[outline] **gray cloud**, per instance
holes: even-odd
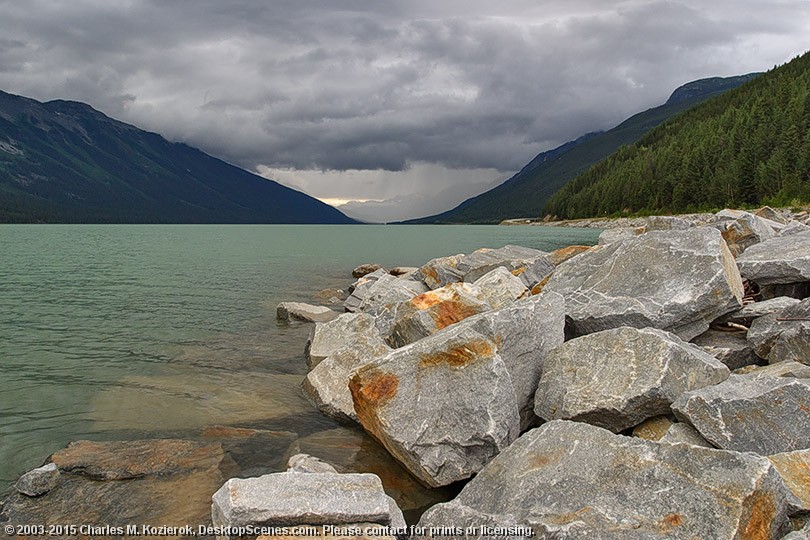
[[[802,52],[810,27],[810,4],[803,0],[763,2],[722,0],[714,2],[652,0],[608,2],[601,0],[539,2],[526,0],[367,1],[355,0],[234,0],[29,1],[24,3],[0,0],[0,79],[5,90],[45,100],[58,98],[82,100],[113,116],[198,147],[248,169],[310,171],[298,178],[300,187],[319,197],[380,199],[420,192],[436,193],[461,182],[479,183],[518,169],[539,152],[596,129],[609,128],[631,114],[664,101],[673,88],[692,79],[767,69]],[[464,170],[465,174],[425,175],[425,165]],[[352,171],[393,171],[359,175]]]

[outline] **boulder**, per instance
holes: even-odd
[[[466,326],[454,325],[359,368],[353,373],[349,384],[357,417],[364,428],[386,447],[389,452],[426,486],[443,486],[472,476],[516,438],[519,432],[519,418],[512,381],[493,341]]]
[[[692,228],[684,231],[655,231],[630,239],[614,242],[596,250],[584,253],[560,265],[555,271],[544,290],[560,293],[565,297],[567,312],[573,333],[581,335],[622,326],[661,328],[688,340],[707,330],[710,322],[742,305],[743,284],[733,258],[719,232],[710,228]]]
[[[339,313],[325,306],[317,306],[304,303],[294,302],[281,302],[277,307],[277,319],[286,321],[295,320],[299,320],[307,322],[325,322],[330,321],[338,317]]]
[[[440,288],[451,283],[463,281],[463,272],[458,269],[458,264],[465,254],[458,254],[451,256],[436,258],[428,262],[419,269],[419,273],[424,283],[431,289],[435,289]]]
[[[476,527],[476,533],[465,538],[526,537],[565,539],[600,538],[631,539],[736,540],[744,538],[778,538],[789,530],[788,505],[789,492],[768,460],[758,456],[685,445],[662,444],[618,435],[590,425],[565,421],[552,421],[523,435],[470,481],[452,502],[437,505],[424,514],[419,523],[419,527]]]
[[[389,274],[398,277],[407,277],[413,275],[419,271],[419,267],[395,267],[389,270]]]
[[[646,232],[646,228],[642,226],[643,227],[621,227],[603,230],[598,239],[598,244],[601,245],[609,244],[620,240],[624,240],[638,236]]]
[[[516,275],[527,288],[531,290],[531,294],[539,294],[552,275],[556,267],[552,262],[550,256],[545,256],[537,259],[525,266],[512,271],[513,275]]]
[[[646,219],[646,223],[645,225],[646,231],[665,230],[685,230],[694,226],[690,221],[674,216],[651,216]]]
[[[773,238],[751,247],[738,257],[737,262],[742,277],[746,278],[760,285],[783,284],[810,281],[810,231],[787,236]]]
[[[729,220],[735,220],[746,215],[750,215],[750,213],[743,210],[731,209],[727,208],[717,212],[715,215],[720,221]]]
[[[592,249],[592,246],[576,245],[570,245],[556,250],[548,254],[547,260],[555,267],[572,258],[580,254],[588,251]]]
[[[527,292],[527,288],[521,279],[503,267],[497,267],[477,280],[472,284],[474,288],[478,290],[478,296],[488,304],[493,309],[499,309],[513,302],[522,296]]]
[[[305,349],[305,355],[307,359],[307,364],[310,370],[326,358],[344,347],[358,335],[365,336],[368,340],[380,339],[380,335],[375,325],[374,317],[364,313],[345,313],[331,321],[323,323],[316,323],[310,333]]]
[[[784,237],[791,236],[796,234],[805,233],[810,233],[810,226],[800,222],[796,221],[792,221],[786,225],[778,234],[779,237]]]
[[[754,245],[774,237],[776,233],[765,222],[765,220],[751,214],[746,213],[742,216],[730,222],[725,223],[725,228],[722,232],[722,236],[727,243],[733,255],[738,256],[748,248]]]
[[[22,494],[31,497],[38,497],[52,490],[58,485],[60,478],[60,473],[55,463],[49,463],[41,467],[32,470],[26,473],[19,478],[15,485],[16,490]]]
[[[761,218],[781,224],[786,224],[790,221],[781,213],[768,206],[764,206],[753,213],[757,216]]]
[[[360,278],[349,287],[349,295],[344,304],[344,310],[355,313],[373,285],[381,276],[387,275],[384,269],[381,268]]]
[[[491,305],[483,299],[482,291],[476,286],[468,283],[452,283],[441,288],[426,292],[401,303],[391,310],[394,318],[388,340],[393,347],[400,347],[419,340],[466,318],[491,309]],[[490,293],[497,298],[498,293],[490,289]],[[509,291],[505,290],[502,294],[508,296]]]
[[[429,290],[422,282],[402,279],[386,274],[378,279],[368,290],[366,296],[357,309],[374,317],[376,327],[384,338],[390,335],[394,323],[397,317],[397,311],[403,303]]]
[[[660,415],[646,420],[634,428],[632,432],[632,436],[652,441],[658,441],[667,433],[669,429],[674,423],[668,416]]]
[[[757,302],[750,303],[739,309],[720,317],[717,321],[720,323],[731,322],[747,326],[750,326],[754,319],[782,311],[799,303],[800,301],[794,298],[783,296]]]
[[[511,377],[521,421],[521,430],[526,429],[537,421],[534,411],[534,397],[547,355],[564,342],[565,310],[565,300],[557,293],[544,293],[527,298],[522,299],[500,310],[491,311],[466,319],[461,325],[468,326],[496,343],[498,353]]]
[[[667,431],[659,440],[659,442],[672,444],[679,443],[683,443],[706,448],[714,448],[710,443],[703,438],[697,430],[687,423],[679,422],[671,425]]]
[[[703,437],[716,447],[741,452],[754,452],[761,455],[766,455],[810,448],[810,390],[810,380],[785,377],[774,377],[747,375],[733,375],[721,384],[683,394],[672,406],[677,417],[692,424]]]
[[[810,450],[800,450],[796,451],[776,454],[767,456],[799,503],[794,510],[796,512],[810,512]]]
[[[776,363],[784,361],[796,361],[810,365],[810,297],[779,312],[761,317],[754,321],[748,333],[747,339],[752,344],[757,355],[771,363]]]
[[[358,266],[352,271],[352,277],[357,279],[363,277],[376,271],[381,269],[385,270],[383,266],[379,264],[375,263],[366,263]]]
[[[388,499],[378,477],[372,474],[350,474],[283,472],[245,479],[231,478],[212,497],[211,517],[214,527],[280,526],[313,525],[334,525],[360,523],[390,524],[392,518]],[[217,538],[230,538],[226,535]]]
[[[685,392],[717,384],[729,377],[729,370],[724,365],[701,349],[683,341],[676,336],[657,329],[622,327],[592,334],[569,341],[551,351],[546,358],[535,398],[535,413],[544,420],[567,419],[584,422],[618,432],[634,426],[647,419],[670,412],[670,404]]]
[[[337,470],[331,465],[323,461],[316,457],[311,456],[307,454],[295,454],[289,458],[287,465],[287,470],[290,472],[309,473],[337,473]]]
[[[547,252],[520,246],[508,245],[497,249],[481,248],[461,258],[456,268],[462,273],[464,282],[474,282],[497,267],[503,267],[510,271],[517,271],[528,266],[533,262],[546,256]]]
[[[392,350],[380,337],[357,334],[342,348],[336,351],[314,367],[307,375],[302,384],[302,389],[310,401],[323,413],[338,420],[356,422],[357,418],[355,413],[351,395],[348,388],[350,374],[356,368],[388,353]]]
[[[810,540],[810,521],[800,530],[796,531],[790,533],[782,538],[782,540]]]
[[[759,360],[755,353],[752,345],[748,342],[744,331],[727,331],[709,330],[691,340],[693,344],[698,345],[725,365],[731,370],[738,369],[745,366],[756,364]]]
[[[798,362],[790,361],[785,361],[765,366],[750,366],[735,371],[734,374],[743,375],[750,375],[760,377],[783,377],[802,378],[806,379],[810,378],[810,366]]]

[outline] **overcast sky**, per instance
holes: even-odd
[[[621,1],[597,0],[366,0],[0,0],[0,89],[42,100],[71,99],[86,102],[111,116],[192,145],[235,164],[279,180],[323,199],[382,199],[415,193],[435,193],[461,182],[480,183],[508,177],[537,154],[590,131],[609,128],[635,112],[663,103],[674,88],[693,79],[766,70],[810,49],[810,2],[806,0]]]

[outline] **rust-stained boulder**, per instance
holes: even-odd
[[[429,290],[422,282],[398,278],[387,274],[378,279],[368,290],[366,296],[357,310],[374,317],[376,326],[383,338],[390,334],[393,324],[397,317],[397,311],[403,303]]]
[[[687,230],[655,231],[633,238],[617,241],[580,255],[558,266],[544,290],[560,293],[565,297],[567,313],[572,331],[579,335],[622,326],[657,328],[673,332],[686,341],[707,330],[710,322],[722,315],[741,307],[743,285],[734,260],[719,232],[712,228],[691,228]]]
[[[557,540],[570,540],[587,538],[692,540],[697,539],[727,540],[779,538],[789,530],[788,510],[790,494],[768,459],[752,455],[680,444],[664,444],[616,435],[606,430],[585,424],[566,421],[552,421],[523,435],[471,480],[453,501],[435,506],[423,515],[419,527],[475,527],[477,532],[466,538],[519,537],[553,538]]]
[[[478,292],[478,297],[487,303],[493,309],[499,309],[510,304],[522,296],[527,292],[527,287],[521,279],[503,267],[497,267],[477,280],[472,285]]]
[[[441,288],[424,293],[400,304],[395,311],[396,315],[388,339],[389,343],[395,347],[401,347],[421,339],[471,316],[491,309],[490,305],[481,298],[481,292],[476,286],[465,283],[453,283]]]
[[[776,454],[767,457],[782,477],[786,484],[798,501],[798,505],[794,510],[797,512],[810,512],[810,450],[800,450],[796,451]]]
[[[733,375],[721,384],[685,393],[671,407],[678,417],[694,426],[704,438],[716,447],[741,452],[753,452],[765,456],[778,453],[810,448],[810,380],[787,377],[757,376],[753,375]]]
[[[718,384],[728,378],[729,370],[720,362],[698,347],[685,342],[674,335],[657,329],[622,327],[583,336],[567,342],[551,351],[546,358],[535,398],[535,413],[545,420],[566,419],[584,422],[618,432],[634,426],[647,419],[670,412],[670,405],[684,392]]]
[[[313,368],[306,376],[302,384],[302,388],[306,396],[322,413],[341,421],[357,421],[350,392],[348,388],[349,376],[353,370],[377,358],[389,353],[392,349],[379,337],[357,334],[345,344],[343,348],[337,350]]]
[[[425,485],[434,487],[446,485],[472,476],[516,438],[519,432],[519,417],[511,377],[492,340],[466,326],[455,325],[358,368],[352,375],[349,385],[358,419],[365,429],[384,445],[388,451]]]
[[[765,220],[752,214],[747,213],[732,221],[725,223],[725,229],[721,231],[724,239],[727,243],[733,255],[738,256],[748,248],[754,245],[774,237],[775,233],[773,229],[767,225]]]
[[[451,256],[443,257],[433,259],[425,264],[419,269],[418,273],[424,283],[431,289],[435,289],[443,287],[451,283],[459,282],[463,280],[463,272],[458,269],[459,261],[466,255],[462,254],[459,254]]]

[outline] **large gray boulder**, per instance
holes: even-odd
[[[752,344],[757,355],[771,363],[776,363],[784,361],[796,361],[810,365],[810,297],[779,312],[767,315],[757,319],[753,323],[747,335],[748,341]]]
[[[779,237],[785,237],[790,236],[801,233],[810,233],[810,226],[800,222],[794,221],[790,221],[778,234]]]
[[[688,340],[707,330],[710,322],[720,316],[741,306],[743,285],[734,260],[719,232],[711,228],[693,228],[682,231],[655,231],[633,238],[614,242],[599,249],[584,253],[560,265],[544,289],[564,295],[572,330],[580,335],[622,326],[661,328]]]
[[[466,319],[461,325],[468,326],[496,343],[498,353],[511,377],[521,421],[521,430],[525,429],[532,425],[537,419],[534,413],[534,397],[543,369],[545,359],[550,352],[564,342],[565,312],[565,302],[561,295],[554,293],[543,293],[531,297],[522,299],[503,309],[488,312]]]
[[[725,365],[732,371],[759,362],[759,358],[755,354],[753,346],[747,341],[745,331],[736,331],[730,332],[710,329],[692,340],[693,344],[698,345]]]
[[[622,327],[592,334],[569,341],[550,352],[546,359],[535,398],[535,413],[544,420],[565,419],[584,422],[618,432],[636,425],[649,418],[670,412],[670,404],[685,392],[717,384],[728,378],[730,373],[727,367],[698,347],[685,342],[673,334],[652,328],[640,329]]]
[[[348,388],[349,378],[352,371],[360,366],[389,353],[392,349],[379,337],[357,334],[342,348],[336,351],[314,367],[307,375],[302,384],[302,389],[310,401],[323,413],[338,420],[356,422],[357,418],[354,409],[351,394]]]
[[[684,539],[738,540],[745,538],[777,539],[789,530],[787,511],[790,495],[781,479],[768,460],[757,456],[680,444],[662,444],[618,435],[590,425],[566,421],[552,421],[523,435],[470,481],[453,501],[435,506],[423,514],[419,527],[476,527],[477,532],[466,538],[524,538],[528,536],[559,540],[591,538],[608,539]],[[489,527],[513,527],[512,535],[505,529],[496,534]],[[461,533],[453,538],[465,538]]]
[[[358,335],[363,336],[369,339],[380,338],[380,334],[375,325],[374,317],[364,313],[344,313],[332,321],[321,323],[316,323],[310,333],[305,349],[308,368],[311,370],[326,358],[344,347]]]
[[[767,225],[766,220],[751,214],[747,213],[732,221],[725,224],[725,228],[722,232],[723,237],[726,241],[733,255],[738,256],[748,248],[754,245],[774,237],[775,233],[773,229]]]
[[[717,322],[731,322],[744,325],[750,325],[754,319],[779,312],[790,307],[794,306],[800,302],[798,299],[782,296],[748,304],[741,308],[725,315],[719,318]]]
[[[431,289],[436,289],[452,283],[463,281],[463,272],[458,269],[458,264],[465,254],[459,254],[451,256],[436,258],[426,263],[419,269],[418,273],[424,283]]]
[[[277,307],[277,319],[286,321],[297,320],[308,322],[325,322],[330,321],[338,317],[339,313],[325,306],[317,306],[309,304],[297,302],[280,302]]]
[[[527,293],[527,287],[522,280],[504,267],[497,267],[486,274],[477,280],[472,285],[479,291],[477,295],[494,309],[499,309],[510,304],[522,296]]]
[[[352,374],[349,386],[354,401],[354,409],[361,424],[371,434],[422,483],[430,487],[442,486],[471,477],[516,438],[519,432],[519,417],[511,377],[492,340],[466,326],[454,325],[359,368]]]
[[[390,333],[397,316],[397,311],[403,303],[429,290],[422,282],[402,279],[386,274],[373,283],[367,292],[366,296],[357,309],[374,317],[375,324],[383,337],[387,337]]]
[[[464,282],[474,282],[497,267],[503,267],[510,271],[515,271],[519,272],[535,261],[546,257],[548,253],[538,250],[520,246],[509,245],[496,249],[482,248],[462,257],[458,264],[457,269],[462,273]]]
[[[600,235],[598,239],[598,244],[601,245],[609,244],[620,240],[624,240],[636,237],[646,232],[646,228],[642,226],[640,227],[618,227],[604,230]]]
[[[389,502],[378,476],[370,474],[304,473],[290,471],[246,479],[234,478],[227,481],[212,497],[212,522],[215,527],[282,526],[366,523],[390,524],[392,516]]]
[[[721,384],[683,394],[672,406],[676,416],[694,426],[702,436],[716,447],[741,452],[753,452],[764,455],[810,448],[810,380],[785,377],[773,377],[750,375],[733,375]]]
[[[810,231],[783,237],[773,238],[751,247],[738,257],[737,262],[742,277],[746,278],[760,285],[781,284],[810,281]]]
[[[374,283],[383,276],[387,274],[384,268],[380,268],[360,278],[349,287],[350,296],[344,302],[344,310],[351,312],[355,312],[366,297]]]
[[[481,290],[477,286],[466,283],[452,283],[441,288],[426,292],[399,304],[389,311],[395,314],[387,341],[396,348],[412,343],[471,316],[491,309],[490,304],[482,298]]]

